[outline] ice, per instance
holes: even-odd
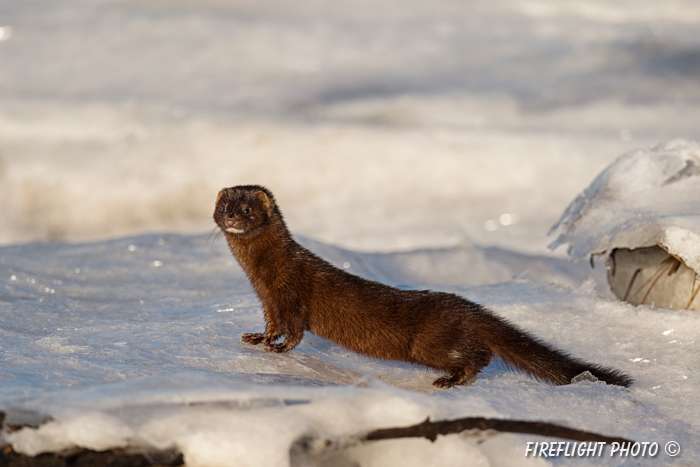
[[[321,353],[301,354],[292,358],[250,358],[260,353],[239,342],[238,334],[263,328],[257,299],[222,241],[211,245],[206,236],[149,235],[93,244],[73,245],[49,243],[4,248],[1,261],[5,278],[4,292],[6,315],[3,340],[7,364],[18,370],[27,371],[35,364],[37,378],[44,363],[37,356],[45,354],[67,356],[57,360],[56,377],[47,380],[42,389],[52,389],[104,380],[114,381],[144,374],[169,373],[179,367],[218,371],[277,373],[285,369],[287,373],[305,377],[347,383],[354,381],[359,373],[346,361],[366,362],[364,357],[324,354],[331,348],[325,340],[311,337],[313,344]],[[581,280],[581,272],[564,261],[494,251],[492,263],[487,262],[481,249],[474,247],[391,254],[371,254],[355,252],[301,239],[306,244],[338,266],[350,261],[350,272],[403,287],[429,285],[445,287],[460,283],[454,278],[462,277],[475,283],[498,283],[517,276],[523,280],[529,272],[528,268],[569,285]],[[6,383],[0,391],[7,395],[23,393],[29,389],[19,380],[16,386]],[[405,365],[405,385],[422,372]],[[81,368],[86,371],[80,379],[70,371]],[[29,329],[22,324],[28,315],[32,317]],[[154,258],[161,258],[163,266],[153,267]],[[31,352],[14,353],[25,344]],[[55,289],[55,293],[44,292],[48,284]],[[103,364],[116,358],[120,365]]]

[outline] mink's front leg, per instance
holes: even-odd
[[[246,343],[248,343],[254,345],[260,344],[265,339],[265,335],[262,333],[246,333],[241,336],[241,340]]]
[[[262,343],[268,345],[276,340],[281,337],[281,334],[267,332],[265,333],[246,333],[241,336],[242,341],[250,344],[255,345]]]
[[[303,329],[296,332],[290,333],[286,335],[284,342],[277,344],[266,343],[265,347],[266,350],[278,353],[283,353],[291,350],[299,344],[303,337],[304,333]]]
[[[255,345],[262,343],[268,346],[273,342],[283,336],[279,331],[272,329],[272,326],[267,325],[265,333],[246,333],[241,336],[242,341],[250,344]]]
[[[263,314],[266,325],[266,329],[264,333],[246,333],[241,336],[242,341],[254,345],[262,343],[267,346],[271,345],[274,341],[282,337],[283,333],[280,331],[278,321],[275,314],[271,312],[271,307],[263,306]]]
[[[303,308],[292,293],[285,296],[285,301],[281,303],[277,303],[270,311],[275,311],[278,313],[269,313],[270,318],[280,318],[279,323],[281,330],[280,334],[285,336],[284,342],[276,344],[266,343],[265,350],[277,353],[283,353],[292,350],[299,344],[303,337],[304,333],[308,328],[304,315]]]

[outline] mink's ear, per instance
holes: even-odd
[[[215,206],[219,206],[218,205],[226,189],[221,189],[218,194],[217,197],[216,201]]]
[[[256,191],[254,194],[258,200],[260,200],[268,214],[271,213],[272,210],[274,206],[273,202],[264,191]]]

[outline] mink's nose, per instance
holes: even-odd
[[[226,227],[235,227],[236,225],[236,221],[233,219],[229,218],[225,220],[225,223]]]

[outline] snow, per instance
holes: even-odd
[[[665,249],[681,258],[681,260],[695,271],[700,271],[700,235],[696,232],[677,226],[669,226],[664,230],[663,235],[658,242],[665,247]],[[700,226],[692,225],[699,220],[696,216],[691,219],[683,219],[683,224],[691,226],[697,230]]]
[[[676,140],[648,149],[640,149],[621,156],[600,174],[583,193],[574,200],[552,230],[561,229],[561,233],[551,248],[567,243],[569,254],[576,260],[592,255],[603,255],[617,248],[638,248],[660,245],[670,253],[679,257],[696,272],[700,272],[700,246],[698,242],[700,230],[700,217],[697,213],[697,205],[700,200],[700,147],[699,143],[682,140]]]
[[[642,441],[678,441],[684,448],[683,459],[692,463],[700,454],[694,450],[698,421],[695,337],[700,329],[698,314],[631,306],[599,295],[593,278],[573,288],[523,280],[477,285],[438,286],[482,303],[546,340],[582,358],[620,369],[638,381],[629,389],[588,382],[559,387],[543,384],[493,363],[470,385],[436,393],[430,382],[439,374],[402,363],[379,361],[352,354],[325,340],[307,333],[300,346],[287,355],[270,354],[240,342],[241,333],[262,330],[263,322],[256,298],[222,241],[208,244],[206,235],[188,236],[165,234],[126,238],[91,244],[43,243],[2,247],[1,263],[5,276],[2,294],[2,398],[4,410],[20,421],[28,413],[48,414],[54,419],[35,430],[18,431],[6,436],[18,451],[33,454],[77,445],[94,449],[132,445],[165,448],[175,446],[184,453],[188,465],[288,465],[292,443],[307,435],[343,440],[370,429],[415,424],[424,420],[476,416],[541,420]],[[334,454],[374,465],[418,465],[431,456],[458,456],[467,466],[484,458],[500,466],[522,461],[527,435],[488,440],[503,447],[496,449],[468,437],[456,436],[434,445],[425,440],[407,440],[355,446]],[[336,263],[344,260],[363,268],[363,275],[405,287],[415,286],[393,254],[364,254],[325,246],[316,250]],[[440,263],[423,267],[423,274],[439,273]],[[620,465],[615,459],[602,458],[596,465]],[[335,456],[317,454],[331,465]],[[400,257],[408,263],[414,253],[402,253]],[[465,276],[472,266],[465,261],[462,265]],[[267,454],[262,460],[258,453],[263,445]],[[490,273],[487,264],[480,269],[486,277]],[[576,267],[560,260],[562,269]],[[548,465],[537,457],[532,465]],[[320,244],[302,239],[311,248]]]
[[[632,306],[610,296],[603,268],[567,262],[563,251],[547,251],[547,230],[575,198],[560,223],[559,239],[577,259],[635,241],[659,242],[691,264],[699,259],[695,207],[700,111],[697,80],[700,10],[693,1],[472,1],[464,3],[393,0],[318,2],[186,0],[133,2],[35,1],[0,3],[0,297],[0,407],[9,422],[44,424],[4,435],[17,451],[33,454],[78,446],[99,450],[126,445],[182,451],[189,466],[264,465],[534,465],[698,465],[698,312]],[[493,362],[472,383],[444,391],[434,390],[435,371],[358,356],[310,333],[290,354],[274,355],[240,341],[241,333],[262,331],[263,321],[257,298],[219,236],[207,235],[216,194],[222,186],[263,183],[275,193],[291,229],[303,244],[347,271],[403,288],[425,287],[457,293],[486,306],[548,342],[580,358],[624,371],[637,381],[628,389],[587,381],[554,388]],[[534,436],[477,434],[353,444],[355,437],[369,430],[465,416],[539,420],[660,445],[657,458],[525,458],[526,442],[545,440]],[[664,443],[674,440],[683,448],[675,460],[664,453]],[[336,442],[300,450],[297,441],[310,438]]]
[[[373,2],[302,0],[292,9],[282,0],[224,2],[216,0],[137,3],[36,0],[1,4],[4,24],[12,28],[12,35],[0,44],[0,199],[0,244],[47,239],[85,241],[160,231],[199,233],[208,226],[212,193],[234,184],[261,183],[271,186],[295,232],[330,243],[364,251],[406,249],[471,241],[513,249],[515,235],[518,251],[542,252],[547,243],[544,233],[574,196],[622,152],[677,137],[700,138],[695,52],[700,43],[696,30],[697,6],[693,1],[651,2],[608,2],[507,1],[425,4],[417,1],[382,0]],[[517,222],[506,226],[497,222],[502,214],[517,214]]]

